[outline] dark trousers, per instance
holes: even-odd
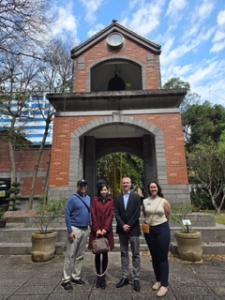
[[[167,287],[168,285],[169,267],[168,256],[170,241],[170,230],[168,222],[155,226],[151,226],[150,228],[150,232],[149,234],[145,234],[145,239],[152,257],[152,263],[156,279],[156,281],[161,282],[161,286]]]
[[[121,255],[122,275],[123,278],[128,278],[129,280],[129,255],[128,251],[129,247],[129,242],[130,244],[132,255],[133,275],[133,280],[139,280],[140,274],[140,265],[139,240],[139,236],[132,236],[130,237],[126,234],[120,234],[119,236]]]
[[[107,253],[100,254],[96,254],[95,257],[95,263],[97,274],[102,274],[106,271],[108,263],[108,253],[106,252]],[[102,254],[102,258],[101,260],[101,256]]]

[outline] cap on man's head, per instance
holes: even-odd
[[[77,182],[77,186],[80,185],[80,186],[83,185],[87,185],[87,184],[86,180],[82,179]]]

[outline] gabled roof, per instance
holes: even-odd
[[[121,33],[124,37],[127,37],[157,54],[161,54],[161,46],[155,43],[150,40],[143,37],[132,31],[126,27],[123,26],[115,20],[112,20],[112,23],[99,32],[94,35],[84,42],[79,45],[75,47],[71,50],[71,58],[75,59],[77,57],[80,55],[89,48],[91,47],[104,38],[106,38],[109,34],[113,32],[117,32]]]

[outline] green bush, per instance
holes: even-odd
[[[34,216],[34,221],[40,233],[47,233],[48,229],[48,228],[51,223],[55,218],[60,217],[64,215],[66,199],[65,198],[56,200],[50,199],[46,202],[46,196],[44,195],[38,198],[39,203],[36,206],[35,212],[36,210],[36,212]]]

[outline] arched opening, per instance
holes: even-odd
[[[139,191],[144,189],[144,163],[143,159],[137,156],[127,152],[115,152],[103,156],[96,160],[96,179],[97,183],[100,182],[105,182],[109,187],[110,192],[113,198],[114,196],[121,192],[122,188],[121,183],[123,177],[130,177],[132,181],[132,190]]]
[[[129,60],[121,59],[111,59],[100,63],[96,65],[91,68],[91,91],[94,92],[105,91],[128,90],[142,90],[142,73],[141,66],[134,62]]]

